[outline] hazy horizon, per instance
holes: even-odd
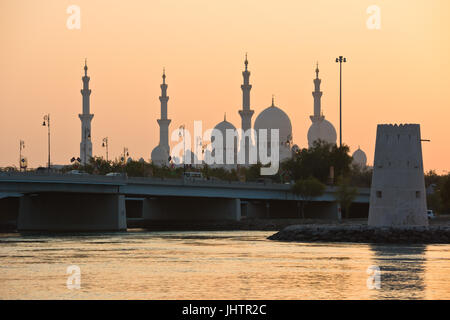
[[[24,140],[27,147],[23,150],[30,167],[45,166],[47,161],[47,129],[41,125],[44,114],[51,113],[52,164],[68,164],[71,158],[80,154],[81,124],[78,114],[82,111],[81,94],[84,59],[88,59],[91,99],[93,155],[105,157],[105,149],[100,146],[104,137],[109,137],[109,159],[115,159],[127,147],[131,157],[149,159],[151,151],[159,142],[160,89],[162,69],[166,70],[168,89],[168,117],[171,121],[170,132],[183,124],[192,131],[194,120],[203,120],[203,129],[212,128],[223,119],[224,114],[238,129],[242,126],[238,112],[242,107],[242,75],[245,53],[248,52],[251,90],[252,125],[259,112],[271,105],[271,97],[275,94],[275,104],[289,114],[293,129],[293,142],[301,148],[307,147],[307,132],[311,124],[309,117],[313,112],[313,83],[315,64],[319,61],[323,114],[339,131],[339,65],[335,63],[336,56],[343,55],[349,60],[343,67],[343,142],[351,147],[351,153],[360,146],[367,154],[368,164],[372,164],[377,123],[420,123],[422,138],[432,140],[422,144],[425,170],[447,171],[450,160],[450,136],[446,121],[450,114],[450,61],[450,2],[444,0],[420,1],[355,0],[302,2],[296,1],[171,1],[135,1],[123,2],[75,0],[67,1],[24,1],[0,0],[1,41],[0,64],[2,75],[0,82],[0,103],[3,121],[0,127],[0,166],[19,165],[19,140]],[[371,4],[381,8],[381,30],[369,30],[365,22],[370,15],[366,11]],[[78,5],[81,10],[81,28],[72,30],[66,27],[69,5]]]

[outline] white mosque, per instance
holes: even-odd
[[[272,104],[260,113],[259,113],[254,122],[254,131],[259,134],[261,129],[267,129],[268,154],[271,154],[271,140],[270,131],[273,129],[279,129],[279,159],[282,161],[292,157],[293,153],[300,149],[297,145],[293,145],[292,124],[290,119],[286,112],[276,105],[272,96]],[[321,79],[319,79],[319,69],[317,64],[315,71],[317,77],[313,80],[315,89],[312,93],[314,100],[314,113],[310,118],[312,122],[307,135],[309,148],[313,146],[315,141],[321,140],[331,144],[336,144],[337,137],[335,128],[332,123],[326,120],[321,108],[321,98],[323,93],[320,90]],[[170,149],[168,141],[168,130],[170,121],[167,117],[167,102],[168,102],[166,78],[165,72],[163,72],[163,82],[161,85],[161,96],[159,97],[161,104],[161,119],[157,120],[160,127],[160,142],[153,150],[151,154],[151,159],[153,163],[160,165],[165,165],[169,164]],[[244,132],[252,128],[251,121],[254,111],[250,107],[250,93],[252,86],[250,83],[250,72],[248,69],[248,60],[246,55],[244,63],[246,68],[242,73],[243,77],[242,92],[242,108],[239,112],[241,119],[241,127]],[[236,127],[231,123],[227,121],[225,115],[224,120],[217,124],[214,129],[218,130],[222,133],[223,139],[223,163],[215,166],[222,166],[227,169],[236,168],[238,149],[239,144],[236,137],[233,144],[234,148],[232,151],[226,149],[226,134],[227,130],[237,131]],[[364,152],[359,148],[353,154],[353,162],[361,166],[366,166],[367,158]],[[246,136],[245,147],[245,163],[248,164],[249,156],[250,143],[253,143],[252,139]],[[233,153],[234,157],[234,164],[226,164],[226,157],[227,151]],[[215,150],[205,152],[205,157],[214,156]],[[210,142],[214,142],[214,137],[212,137]]]
[[[332,144],[336,144],[337,136],[336,131],[333,125],[327,120],[325,118],[321,109],[321,98],[323,93],[320,89],[321,79],[319,79],[319,69],[317,64],[315,72],[316,72],[316,78],[313,80],[315,88],[315,91],[311,92],[314,98],[314,114],[310,117],[312,124],[309,129],[307,134],[309,147],[313,146],[315,141],[321,140],[328,143]]]

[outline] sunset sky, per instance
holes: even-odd
[[[258,113],[271,104],[271,96],[275,94],[275,103],[288,114],[292,122],[294,143],[306,148],[310,116],[313,112],[313,83],[315,63],[319,62],[323,93],[322,104],[325,117],[339,129],[339,66],[335,62],[336,56],[343,55],[349,60],[343,67],[343,141],[354,151],[359,145],[367,154],[370,165],[373,161],[376,127],[380,123],[420,123],[423,138],[432,140],[423,144],[424,167],[444,172],[450,167],[450,0],[317,0],[313,1],[223,0],[130,0],[126,1],[98,0],[0,0],[0,106],[1,110],[0,141],[0,166],[19,165],[19,139],[25,140],[24,154],[32,167],[45,166],[47,159],[47,129],[41,125],[45,113],[51,113],[52,137],[52,163],[66,165],[73,156],[79,156],[81,125],[78,115],[82,110],[81,81],[85,56],[88,60],[91,94],[93,154],[105,157],[105,150],[101,147],[102,137],[109,137],[109,158],[119,157],[124,147],[128,147],[131,157],[149,159],[152,149],[158,144],[160,104],[159,100],[162,69],[166,67],[169,101],[170,132],[184,123],[189,130],[195,120],[203,120],[203,128],[213,128],[227,113],[227,119],[239,128],[241,121],[238,111],[242,104],[241,84],[244,56],[247,51],[251,76],[251,108],[255,110],[254,121]],[[365,25],[369,15],[366,11],[371,4],[381,8],[381,30],[371,30]],[[78,5],[81,10],[81,28],[71,30],[65,25],[69,15],[66,10],[69,5]]]

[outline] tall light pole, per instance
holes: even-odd
[[[339,105],[339,109],[340,125],[339,129],[340,141],[340,147],[342,147],[342,63],[344,63],[346,62],[346,58],[342,56],[338,56],[340,57],[336,58],[336,63],[339,63],[340,67],[340,88]]]
[[[126,147],[124,147],[123,152],[123,156],[122,158],[124,162],[125,164],[127,160],[126,156],[127,158],[129,155],[128,148]]]
[[[50,155],[50,114],[48,114],[44,116],[43,119],[44,120],[42,124],[43,126],[47,126],[48,128],[48,172],[50,172],[50,166],[51,162]]]
[[[183,175],[183,180],[186,172],[186,157],[185,134],[185,126],[184,124],[179,127],[180,131],[182,128],[183,142]],[[179,132],[179,135],[181,135],[181,132]]]
[[[108,163],[108,137],[104,137],[106,138],[103,138],[102,143],[102,147],[105,147],[106,149],[106,160]]]
[[[20,140],[20,144],[19,159],[19,172],[22,171],[22,165],[23,167],[22,158],[22,149],[26,148],[25,147],[25,142],[22,140]]]

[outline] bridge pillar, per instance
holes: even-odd
[[[196,221],[200,220],[207,221],[216,221],[225,220],[240,221],[241,217],[241,206],[240,199],[210,198],[187,198],[160,197],[145,199],[143,205],[143,218],[147,220],[173,220]]]
[[[44,193],[35,195],[26,195],[21,198],[19,212],[18,223],[17,230],[22,231],[126,231],[126,220],[125,197],[121,195],[87,194]]]

